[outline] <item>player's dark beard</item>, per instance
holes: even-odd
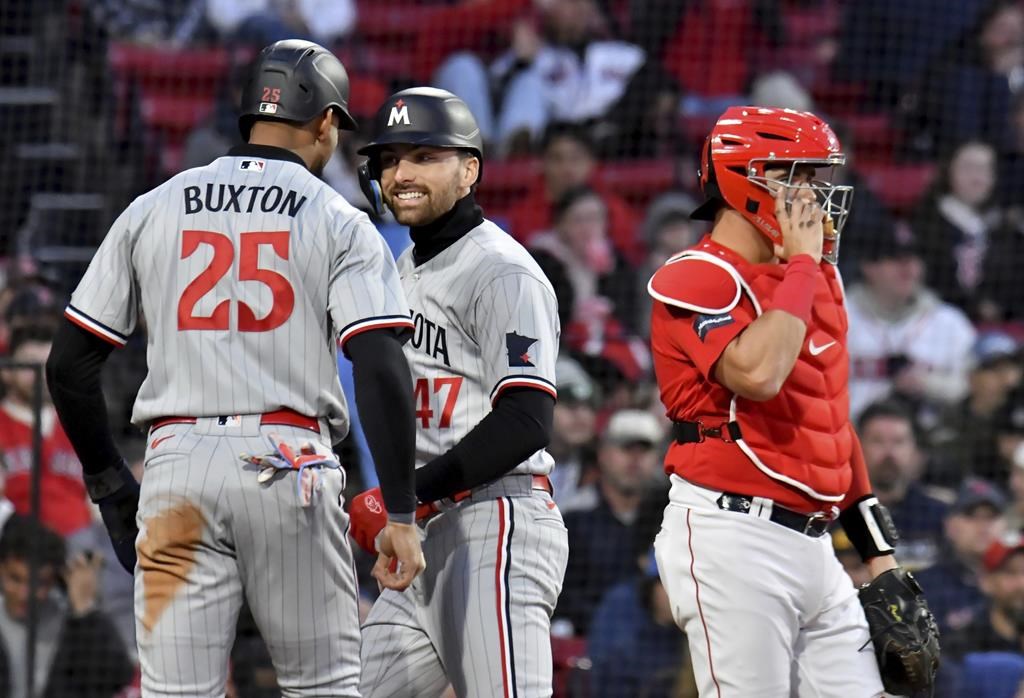
[[[434,222],[452,210],[458,200],[458,184],[459,174],[457,170],[448,186],[439,190],[429,187],[415,187],[408,190],[395,188],[389,200],[389,206],[395,214],[395,218],[400,224],[410,226],[424,226]],[[403,191],[423,191],[427,200],[427,207],[414,211],[396,211],[396,207],[391,206],[391,202]]]

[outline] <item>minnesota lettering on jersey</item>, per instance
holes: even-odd
[[[411,342],[412,347],[420,350],[435,359],[440,358],[447,367],[452,367],[449,359],[447,343],[447,334],[444,327],[428,319],[420,313],[410,309],[410,316],[414,324],[414,330]]]
[[[258,206],[261,212],[284,214],[295,218],[308,198],[304,195],[300,196],[296,191],[289,189],[286,194],[280,186],[257,186],[207,183],[205,189],[205,196],[200,186],[188,186],[183,189],[185,214],[194,214],[205,210],[211,212],[223,212],[252,213]]]

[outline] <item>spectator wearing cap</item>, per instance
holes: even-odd
[[[640,505],[646,490],[659,480],[660,449],[665,438],[665,428],[653,414],[641,410],[627,409],[613,413],[600,439],[597,456],[599,479],[595,486],[597,503],[591,508],[568,513],[564,517],[569,536],[570,554],[562,592],[554,617],[570,621],[576,634],[586,634],[592,613],[604,592],[611,586],[634,573],[636,559],[632,529],[640,513]]]
[[[923,284],[925,270],[917,239],[907,225],[897,225],[878,238],[875,245],[866,245],[861,262],[862,281],[851,288],[846,300],[849,320],[850,386],[850,414],[857,415],[870,403],[894,394],[913,402],[941,406],[956,403],[966,395],[968,386],[967,376],[975,331],[964,313],[941,299]]]
[[[1024,538],[1016,531],[991,542],[984,554],[980,582],[986,603],[979,608],[968,623],[948,636],[943,643],[943,654],[953,660],[959,659],[969,652],[1003,652],[1024,653],[1024,554]]]
[[[638,271],[634,305],[637,309],[636,330],[641,336],[648,337],[650,333],[650,319],[652,300],[647,290],[648,281],[669,258],[700,241],[704,224],[691,220],[690,215],[697,206],[697,202],[688,194],[681,192],[668,192],[655,199],[649,206],[641,230],[641,237],[646,244],[647,254]]]
[[[980,478],[967,478],[961,486],[945,520],[945,537],[943,553],[938,563],[918,573],[917,577],[928,598],[928,602],[942,631],[956,630],[970,621],[973,611],[985,600],[978,583],[983,558],[992,542],[1005,532],[1004,512],[1006,507],[1005,495],[993,484]]]
[[[915,425],[911,414],[900,402],[889,401],[872,404],[863,412],[858,423],[858,431],[869,476],[879,501],[889,508],[895,524],[900,533],[897,554],[904,565],[913,569],[927,566],[934,562],[941,540],[947,505],[928,492],[919,480],[925,465],[925,455],[918,446]]]
[[[968,393],[964,400],[946,410],[940,419],[938,427],[932,430],[929,439],[933,451],[940,455],[940,465],[926,476],[937,484],[957,483],[966,475],[971,473],[990,478],[1005,477],[1005,473],[1000,474],[999,455],[996,446],[996,420],[1005,417],[1001,411],[1013,389],[1021,383],[1022,373],[1018,343],[1011,335],[999,331],[987,331],[980,334],[973,348]]]
[[[996,442],[996,447],[998,459],[998,473],[1006,479],[1019,462],[1024,462],[1024,387],[1018,386],[1009,396],[997,415],[995,422]]]
[[[596,435],[597,409],[599,405],[596,385],[580,364],[568,356],[560,356],[556,363],[556,380],[559,398],[554,409],[552,437],[547,450],[556,463],[550,477],[552,482],[554,500],[564,514],[576,509],[591,508],[596,504],[596,492],[593,487],[586,487],[596,473],[592,467],[594,442]]]

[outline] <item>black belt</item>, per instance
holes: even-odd
[[[709,426],[704,424],[703,420],[699,419],[695,421],[679,421],[673,422],[672,435],[675,441],[682,444],[689,443],[701,443],[707,438],[717,438],[729,444],[742,438],[739,424],[734,421],[722,422],[716,426]]]
[[[823,512],[818,512],[808,515],[793,511],[774,503],[768,520],[813,538],[818,538],[826,533],[834,518]],[[753,497],[729,493],[724,493],[716,500],[720,509],[738,513],[749,513],[753,504]]]

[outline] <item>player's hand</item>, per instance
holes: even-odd
[[[801,254],[809,254],[816,263],[821,262],[824,234],[824,213],[812,189],[806,186],[800,186],[791,201],[787,202],[787,195],[793,189],[785,187],[779,187],[775,194],[775,212],[783,237],[781,258],[787,260]]]
[[[386,527],[388,520],[387,514],[379,487],[375,487],[355,496],[350,503],[348,512],[350,519],[349,534],[358,543],[361,548],[372,555],[378,552],[374,542],[380,532]]]
[[[133,575],[137,559],[135,544],[139,531],[136,520],[139,507],[140,485],[126,465],[122,463],[117,468],[117,473],[121,480],[120,486],[105,496],[93,499],[100,509],[101,516],[118,559],[124,569]]]
[[[68,599],[72,614],[76,617],[84,616],[93,610],[96,606],[98,598],[99,574],[103,564],[103,556],[97,553],[82,553],[77,555],[69,562],[64,575]]]
[[[372,572],[373,577],[385,588],[398,591],[402,591],[408,587],[419,573],[425,569],[426,565],[422,549],[418,530],[415,524],[405,524],[390,521],[377,538],[377,548],[380,554]]]

